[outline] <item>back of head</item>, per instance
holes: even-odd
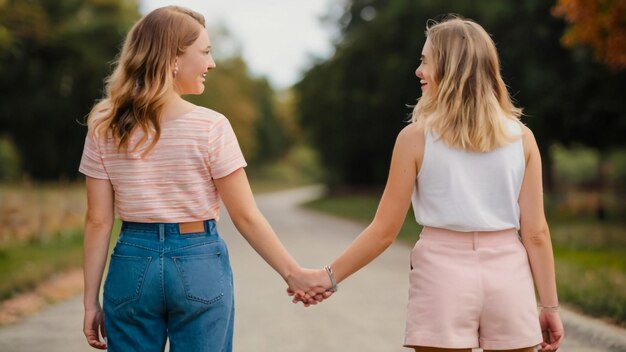
[[[203,15],[185,8],[176,6],[168,6],[154,10],[137,22],[127,35],[113,73],[106,80],[105,97],[91,110],[88,120],[90,130],[98,136],[104,136],[110,132],[119,149],[127,150],[130,133],[138,126],[144,131],[144,138],[136,144],[135,148],[142,144],[153,134],[155,138],[147,149],[147,154],[156,143],[160,135],[159,116],[168,92],[173,88],[173,69],[176,56],[181,55],[199,36],[200,32],[206,26]]]
[[[436,86],[434,90],[425,93],[419,100],[413,111],[413,121],[438,135],[449,145],[456,148],[478,152],[486,152],[509,143],[517,137],[509,133],[506,124],[506,118],[517,121],[522,111],[513,105],[500,73],[500,66],[495,45],[488,33],[478,24],[470,20],[457,17],[449,17],[443,21],[427,27],[426,35],[431,45],[435,69],[434,80]]]

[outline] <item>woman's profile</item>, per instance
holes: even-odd
[[[85,225],[84,252],[84,333],[90,346],[111,351],[162,351],[168,339],[171,351],[232,351],[234,309],[233,300],[233,281],[227,248],[217,231],[220,198],[224,203],[236,227],[251,245],[285,280],[290,288],[299,292],[312,290],[311,284],[295,279],[302,270],[285,249],[255,203],[244,169],[246,163],[229,121],[218,112],[186,102],[182,95],[204,92],[206,73],[216,66],[211,54],[212,46],[202,14],[182,7],[168,6],[152,11],[136,23],[127,36],[113,72],[107,79],[104,98],[93,107],[88,117],[88,129],[80,170],[86,177],[88,207]],[[99,299],[100,285],[107,260],[110,237],[116,215],[122,222],[119,238],[112,253],[104,286],[102,308]]]

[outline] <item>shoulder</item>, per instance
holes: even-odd
[[[424,156],[425,132],[423,128],[418,126],[416,123],[410,123],[401,130],[397,137],[393,153],[407,160],[413,160],[416,165],[421,165]]]
[[[525,125],[521,123],[522,133],[522,142],[526,161],[528,162],[529,158],[534,154],[538,153],[538,148],[536,140],[532,130]]]
[[[522,140],[525,146],[526,145],[536,144],[536,141],[533,133],[531,129],[522,123],[521,126]]]
[[[102,131],[102,126],[107,120],[109,118],[111,113],[112,105],[108,99],[103,99],[94,105],[87,118],[88,136],[91,138],[96,138]]]
[[[191,113],[187,114],[186,120],[185,122],[189,128],[207,131],[214,131],[215,133],[219,133],[225,129],[232,129],[232,126],[226,116],[214,110],[200,106],[196,106]]]
[[[204,107],[200,106],[196,106],[193,111],[192,116],[199,119],[205,120],[213,123],[224,122],[229,120],[222,114],[214,110]]]
[[[418,126],[416,123],[411,123],[402,129],[398,135],[397,140],[397,145],[405,145],[409,147],[418,148],[423,148],[425,137],[425,132],[423,128]]]

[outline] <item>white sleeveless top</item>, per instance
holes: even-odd
[[[507,145],[486,153],[471,152],[453,148],[429,132],[425,132],[425,146],[423,160],[412,197],[412,203],[417,223],[427,226],[465,232],[478,231],[495,231],[520,227],[520,213],[518,200],[525,170],[525,159],[521,135],[522,131],[519,123],[507,119],[510,133],[521,136],[517,140]]]

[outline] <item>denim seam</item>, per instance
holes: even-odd
[[[159,273],[159,280],[160,282],[161,296],[165,306],[166,304],[165,284],[164,273],[165,268],[164,259],[166,250],[165,244],[166,230],[164,225],[160,223],[159,228],[159,266],[160,264]],[[164,308],[167,310],[167,307]]]
[[[131,228],[122,228],[121,231],[124,232],[136,233],[147,234],[158,234],[158,231],[150,230],[143,230]]]
[[[205,242],[187,245],[187,246],[180,247],[176,247],[176,248],[165,252],[165,253],[169,253],[173,252],[178,251],[189,249],[202,246],[214,244],[215,242],[219,242],[219,239],[214,240],[209,242]]]
[[[160,250],[153,248],[141,245],[136,244],[131,242],[127,242],[123,240],[119,239],[118,242],[120,244],[131,246],[147,250],[158,253],[160,252]]]

